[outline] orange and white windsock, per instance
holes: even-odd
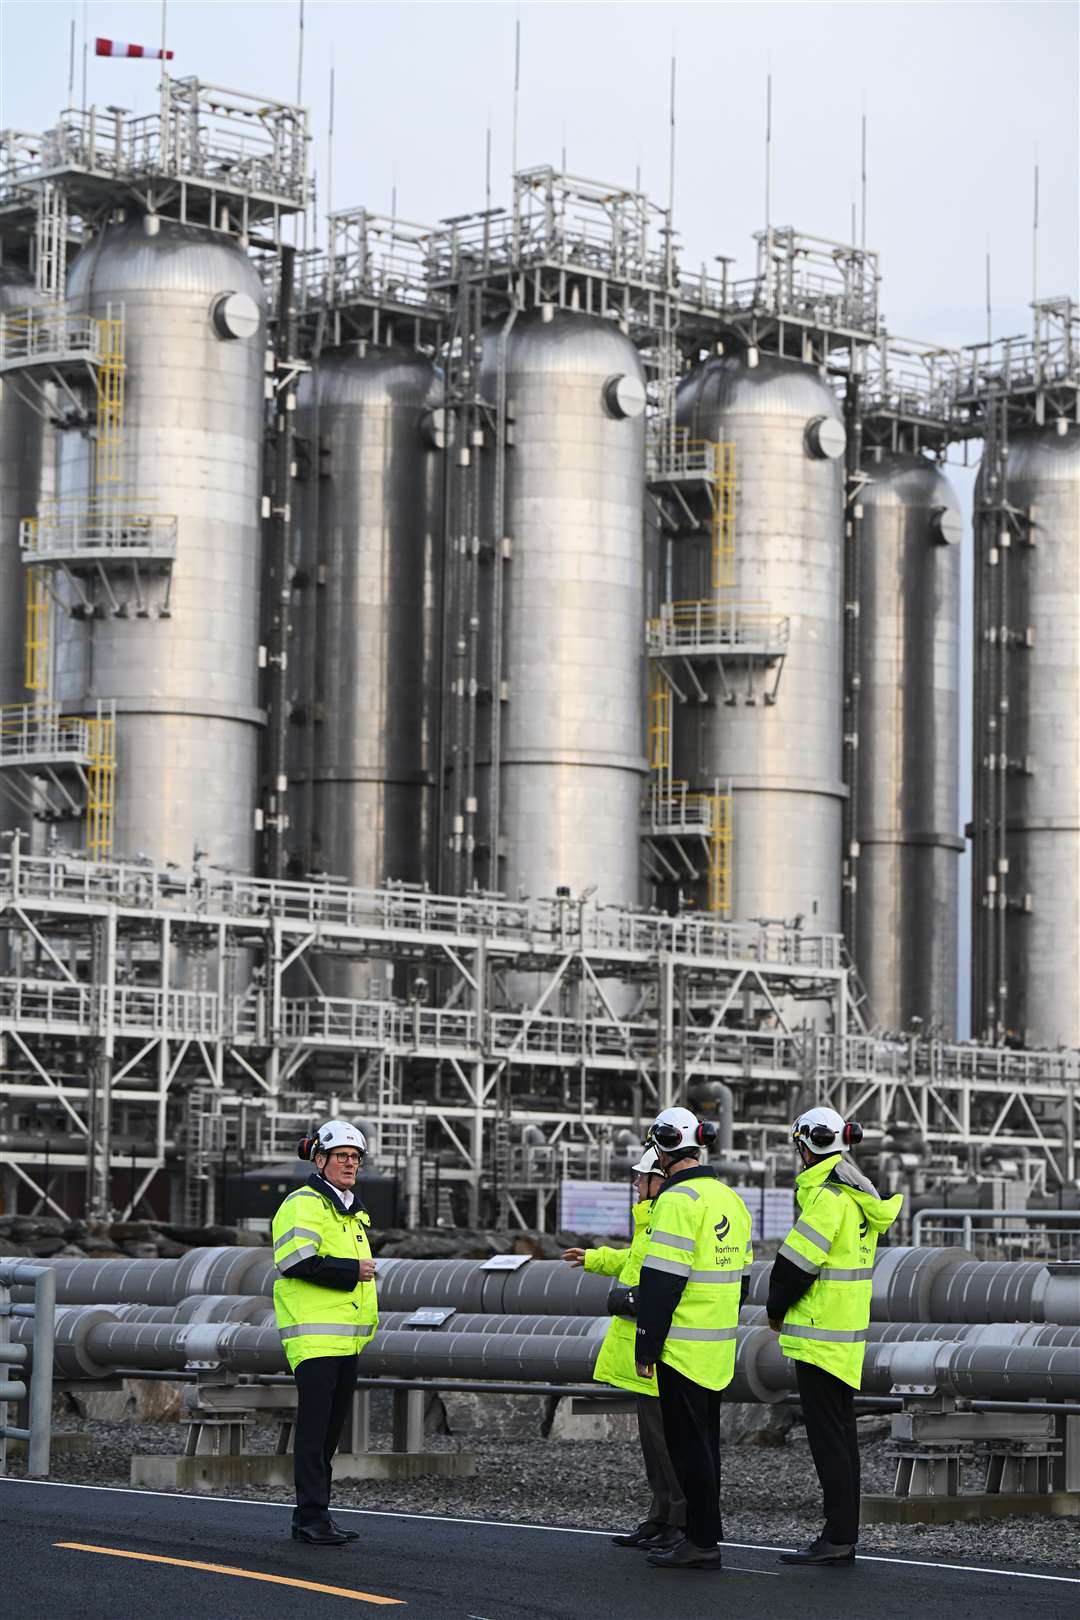
[[[172,50],[149,47],[101,37],[95,39],[95,56],[100,57],[158,59],[172,60],[174,54]]]

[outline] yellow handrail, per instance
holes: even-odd
[[[86,815],[86,853],[97,860],[111,857],[113,842],[115,769],[115,721],[111,718],[98,717],[87,722],[90,740],[91,761],[88,776],[88,793]]]
[[[27,690],[38,693],[47,691],[49,684],[49,598],[42,569],[31,567],[26,570],[26,616],[24,658],[24,683]]]
[[[119,482],[121,475],[121,454],[123,429],[125,364],[124,353],[124,325],[121,319],[111,317],[99,320],[101,339],[99,363],[95,373],[97,397],[96,480],[99,485]]]

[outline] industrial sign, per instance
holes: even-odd
[[[579,1180],[565,1180],[560,1183],[559,1198],[559,1224],[561,1229],[574,1232],[625,1238],[631,1231],[632,1188],[627,1179],[614,1182]]]

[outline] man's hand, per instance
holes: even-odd
[[[654,1365],[635,1362],[636,1372],[639,1377],[645,1379],[652,1379],[654,1376]]]
[[[782,1332],[784,1324],[780,1319],[768,1318],[768,1327],[774,1332],[778,1334]]]
[[[576,1247],[567,1249],[563,1252],[561,1257],[563,1261],[574,1267],[582,1268],[585,1255],[585,1249]]]
[[[365,1258],[358,1261],[359,1269],[359,1280],[362,1282],[369,1282],[374,1280],[376,1272],[376,1264],[374,1258]]]

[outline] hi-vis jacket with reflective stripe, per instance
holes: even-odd
[[[607,1329],[593,1372],[594,1380],[626,1389],[635,1393],[657,1396],[656,1380],[639,1378],[635,1369],[635,1349],[636,1323],[632,1317],[613,1316]],[[651,1217],[652,1201],[638,1201],[633,1207],[634,1233],[630,1247],[618,1250],[606,1247],[585,1250],[584,1267],[586,1271],[616,1277],[620,1283],[632,1287],[638,1284],[642,1265],[652,1234]]]
[[[676,1173],[663,1188],[652,1206],[652,1233],[641,1269],[636,1360],[646,1365],[660,1359],[699,1385],[718,1391],[730,1383],[734,1372],[735,1344],[743,1278],[752,1261],[751,1217],[741,1198],[704,1167]]]
[[[797,1177],[795,1185],[801,1214],[778,1253],[798,1269],[809,1286],[785,1311],[779,1345],[788,1358],[813,1363],[856,1389],[860,1387],[871,1301],[873,1266],[878,1238],[895,1220],[902,1203],[901,1194],[882,1201],[871,1183],[838,1153],[811,1165]]]
[[[272,1227],[275,1266],[280,1274],[274,1285],[275,1316],[291,1369],[307,1358],[356,1354],[372,1339],[378,1322],[375,1283],[359,1281],[359,1261],[372,1256],[366,1230],[371,1218],[356,1199],[348,1212],[322,1178],[314,1175],[307,1184],[286,1196],[276,1212]]]

